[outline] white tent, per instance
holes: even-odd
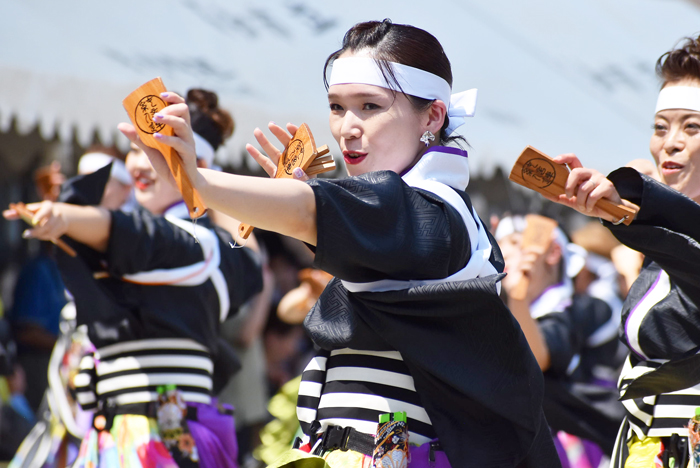
[[[0,131],[7,130],[13,118],[21,132],[39,126],[42,136],[69,139],[76,130],[80,143],[88,144],[96,131],[106,143],[117,137],[116,124],[127,117],[120,102],[133,88],[158,75],[171,90],[181,91],[197,86],[216,90],[237,121],[236,137],[218,154],[219,161],[238,166],[244,163],[242,145],[252,139],[252,129],[268,122],[309,122],[319,144],[326,143],[338,152],[327,129],[327,106],[321,71],[326,56],[339,47],[344,32],[357,21],[387,18],[425,28],[439,38],[453,64],[456,91],[476,87],[480,90],[476,116],[460,129],[471,145],[471,163],[477,171],[489,172],[496,164],[508,169],[524,146],[530,144],[550,154],[577,152],[587,164],[606,171],[639,157],[648,157],[648,140],[658,83],[653,71],[656,58],[681,38],[700,30],[700,9],[683,0],[589,0],[582,2],[547,0],[435,0],[431,2],[401,0],[334,2],[315,0],[122,0],[115,2],[89,2],[82,0],[2,0],[0,10]]]

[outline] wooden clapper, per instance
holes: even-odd
[[[527,146],[516,161],[508,179],[525,187],[546,195],[557,196],[565,193],[565,185],[570,171],[565,164],[558,164],[550,157],[531,146]],[[634,209],[621,204],[616,204],[606,199],[601,199],[594,205],[617,219],[621,219],[624,224],[629,225],[634,219],[638,209]]]
[[[302,124],[289,142],[279,160],[275,178],[293,178],[293,172],[297,167],[302,169],[307,175],[311,176],[336,169],[335,163],[326,144],[317,148],[312,134],[307,124]],[[252,226],[242,223],[239,227],[239,236],[246,240],[254,228]]]
[[[522,234],[522,237],[519,248],[522,250],[533,247],[542,254],[546,252],[554,238],[554,231],[559,224],[554,220],[543,216],[532,214],[525,215],[526,224]],[[521,300],[525,299],[530,280],[529,275],[524,275],[510,293],[510,297],[517,300]]]
[[[142,142],[148,146],[159,150],[164,157],[174,178],[192,219],[198,218],[204,215],[207,208],[184,170],[182,162],[179,156],[173,148],[155,139],[152,134],[159,133],[169,136],[175,134],[171,126],[154,122],[153,116],[168,105],[159,95],[167,90],[159,76],[136,89],[123,100],[123,104]]]

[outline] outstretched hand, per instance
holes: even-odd
[[[271,178],[275,177],[280,158],[284,151],[279,149],[271,143],[265,134],[258,127],[254,131],[254,136],[264,151],[265,155],[251,144],[246,144],[246,149],[250,155],[254,158]],[[286,130],[273,122],[269,122],[268,128],[285,149],[298,129],[298,126],[290,123],[286,124]],[[296,168],[293,173],[293,178],[298,180],[305,181],[311,178],[300,168]]]
[[[621,198],[612,182],[598,171],[584,167],[576,155],[570,153],[557,156],[553,161],[560,164],[566,164],[571,168],[565,187],[565,193],[558,196],[544,195],[549,200],[572,208],[588,216],[601,218],[611,222],[616,223],[620,221],[610,214],[595,206],[599,200],[606,199],[614,203],[633,207],[634,205]]]
[[[189,109],[183,97],[171,92],[161,93],[161,98],[169,105],[153,116],[155,122],[170,126],[175,133],[171,136],[158,133],[153,135],[156,140],[174,149],[182,160],[184,169],[193,184],[195,184],[198,176],[197,163],[193,133],[190,122]],[[155,171],[174,186],[176,186],[175,181],[162,153],[158,150],[147,145],[142,141],[133,125],[129,123],[120,123],[118,128],[130,141],[144,151],[148,157]]]
[[[23,232],[23,237],[28,238],[36,238],[42,240],[54,240],[59,238],[66,233],[68,226],[67,222],[58,208],[61,204],[48,201],[27,204],[26,208],[33,216],[32,220],[27,220],[32,225],[32,229],[28,229]],[[21,218],[20,213],[13,209],[3,210],[3,216],[9,220],[16,220]]]

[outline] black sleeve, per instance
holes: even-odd
[[[166,268],[175,268],[203,261],[203,250],[192,235],[169,222],[164,217],[154,215],[144,209],[137,209],[129,213],[118,211],[111,211],[111,225],[109,242],[106,256],[109,272],[118,277],[127,274]]]
[[[263,285],[262,270],[262,261],[259,254],[248,248],[232,248],[232,238],[229,232],[219,227],[213,228],[219,239],[221,257],[220,268],[227,282],[231,303],[228,318],[233,317],[241,306],[262,290]]]
[[[546,344],[550,357],[550,366],[548,371],[559,375],[565,375],[571,361],[584,341],[582,334],[575,328],[571,315],[565,311],[553,312],[543,316],[538,319],[538,324]]]
[[[374,281],[384,279],[411,280],[443,278],[458,271],[467,263],[470,253],[469,237],[463,220],[456,210],[436,195],[410,187],[393,171],[381,171],[339,180],[316,179],[309,182],[315,194],[317,213],[317,238],[315,266],[343,280],[358,282]]]
[[[611,319],[612,312],[610,308],[605,302],[586,295],[575,296],[571,305],[561,312],[554,312],[543,316],[538,319],[538,325],[544,337],[550,356],[550,366],[549,371],[559,375],[565,375],[572,360],[577,354],[581,354],[587,342],[588,338],[592,335]]]
[[[679,192],[642,174],[631,168],[621,168],[607,176],[613,182],[621,197],[639,205],[640,209],[634,222],[629,226],[622,225],[615,226],[607,222],[603,222],[621,242],[631,248],[639,251],[660,265],[683,290],[697,300],[700,300],[700,269],[696,266],[700,265],[700,247],[698,243],[700,236],[700,205]]]

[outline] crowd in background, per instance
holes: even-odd
[[[241,369],[218,394],[219,401],[235,406],[240,460],[244,466],[256,466],[272,460],[287,446],[297,429],[296,415],[293,411],[298,384],[295,380],[312,354],[312,345],[300,324],[329,279],[325,273],[311,269],[313,254],[302,242],[274,233],[256,230],[255,235],[263,253],[264,289],[232,319],[224,322],[222,335],[235,350],[241,362]],[[65,290],[52,256],[53,244],[41,242],[35,254],[22,266],[16,278],[13,297],[2,297],[5,305],[0,322],[0,401],[0,460],[10,460],[22,441],[42,414],[51,411],[44,397],[48,385],[47,372],[52,351],[70,316],[70,295]],[[586,371],[578,370],[576,378],[583,383],[596,382],[613,390],[625,352],[617,337],[622,302],[642,263],[642,256],[622,245],[595,220],[565,235],[565,228],[554,243],[560,251],[561,265],[557,264],[561,272],[546,289],[557,284],[567,284],[567,298],[590,296],[598,299],[604,310],[598,322],[588,325],[588,335],[605,334],[592,347],[607,345],[602,353],[570,349],[573,354],[590,354]],[[102,204],[109,209],[133,210],[132,180],[123,163],[124,156],[114,148],[93,147],[78,162],[77,174],[87,174],[112,162],[111,176]],[[522,257],[520,237],[527,223],[524,214],[503,213],[491,217],[491,228],[505,253],[507,270],[512,278],[518,275],[516,257]],[[57,163],[35,171],[36,198],[55,200],[66,177]],[[603,409],[613,420],[606,430],[590,436],[607,450],[612,442],[610,432],[616,430],[622,417],[618,403],[608,399]],[[532,317],[547,330],[548,318],[561,325],[563,310],[555,307]],[[579,449],[567,434],[562,431],[559,436],[571,451]],[[552,349],[549,354],[569,361],[560,350]],[[561,369],[558,374],[572,376],[575,369]],[[505,287],[502,295],[507,302],[510,287]],[[583,314],[594,313],[584,307]]]
[[[360,314],[382,303],[363,302],[362,290],[348,292],[354,285],[313,267],[329,268],[315,257],[319,236],[335,229],[336,249],[349,245],[353,226],[336,227],[348,217],[338,204],[335,223],[298,239],[257,228],[248,241],[238,235],[238,221],[213,209],[199,227],[188,220],[184,199],[156,168],[153,156],[134,136],[135,128],[119,128],[133,142],[128,156],[102,145],[87,149],[71,172],[55,162],[34,172],[35,194],[23,202],[47,201],[34,211],[47,222],[31,227],[53,243],[27,238],[36,248],[14,276],[13,294],[1,298],[0,319],[0,460],[11,460],[10,468],[61,466],[92,467],[95,459],[121,465],[125,453],[149,463],[168,451],[169,466],[186,466],[216,452],[203,466],[254,467],[270,465],[293,445],[303,451],[348,449],[330,444],[341,420],[374,426],[376,415],[366,416],[367,399],[377,387],[401,387],[391,380],[373,382],[369,393],[329,390],[335,382],[367,383],[364,373],[394,373],[392,352],[363,343],[356,351],[344,341],[327,351],[320,343],[361,330],[372,319]],[[463,225],[475,228],[463,240],[479,264],[474,275],[467,263],[439,280],[462,285],[457,276],[466,271],[471,294],[441,298],[441,309],[424,306],[429,330],[391,321],[391,293],[373,315],[395,326],[391,349],[402,350],[402,329],[414,339],[429,335],[446,341],[408,345],[415,366],[434,344],[438,354],[429,364],[450,370],[446,351],[459,355],[470,334],[478,349],[464,347],[456,363],[482,377],[461,387],[428,386],[421,396],[411,384],[401,389],[411,406],[448,395],[471,419],[467,425],[446,418],[439,423],[452,429],[436,438],[430,420],[445,413],[434,408],[421,442],[434,456],[434,445],[485,442],[499,444],[485,428],[500,419],[489,407],[517,403],[494,388],[527,387],[508,383],[505,377],[526,378],[533,388],[542,376],[543,401],[534,401],[538,423],[528,463],[558,458],[564,468],[601,468],[609,466],[686,466],[688,448],[678,435],[687,429],[688,408],[696,407],[695,381],[672,365],[659,365],[654,356],[686,359],[693,341],[677,342],[675,334],[690,332],[696,308],[676,287],[694,267],[682,217],[666,216],[664,204],[643,195],[645,190],[695,211],[698,198],[694,185],[672,184],[681,164],[675,160],[656,166],[648,160],[636,160],[611,174],[612,182],[568,154],[557,161],[570,164],[579,199],[636,200],[639,218],[630,231],[618,226],[626,220],[577,204],[570,193],[554,201],[597,219],[555,217],[552,204],[531,212],[491,212],[487,223],[473,216],[468,194],[462,200],[470,212]],[[171,113],[182,112],[195,138],[189,165],[211,170],[216,149],[233,133],[233,120],[209,90],[190,90],[186,99],[170,94]],[[677,94],[699,95],[699,90],[682,86],[670,58],[663,76],[672,89],[661,94],[651,149],[655,159],[684,152],[686,137],[668,138],[665,123],[678,109]],[[646,300],[664,277],[667,290],[682,297],[673,307],[690,315],[666,326],[657,319],[644,322],[651,340],[628,328],[631,315],[640,324],[639,303],[652,310],[666,299]],[[400,247],[368,241],[339,255],[391,253],[388,271],[413,263]],[[74,271],[56,255],[59,242],[47,232],[64,218],[63,230],[75,248],[85,249]],[[671,371],[680,383],[650,387],[643,375]],[[365,218],[355,221],[384,241],[391,226],[371,227]],[[409,296],[431,295],[432,284],[411,285]],[[473,298],[475,313],[447,314],[458,300],[457,310]],[[351,152],[348,164],[351,184],[363,179],[350,171],[363,157]],[[318,437],[322,410],[330,410],[320,445],[309,436]],[[131,255],[141,269],[118,268],[120,257]],[[205,170],[211,181],[247,179]],[[475,394],[486,400],[486,413],[468,406]],[[75,228],[89,217],[101,236]],[[330,303],[345,304],[357,318],[349,320]],[[276,151],[260,131],[255,137],[268,154]],[[676,406],[680,395],[687,407],[668,417],[667,406]],[[173,115],[155,114],[154,119],[178,127]],[[414,374],[418,367],[407,374],[432,385],[430,372]],[[386,222],[388,209],[383,204],[372,224]],[[461,149],[440,146],[451,162]],[[158,250],[155,260],[130,244]],[[22,208],[11,208],[3,216],[17,220]],[[317,328],[301,326],[306,317],[318,318]],[[684,128],[690,141],[699,128],[694,124]],[[366,440],[368,434],[354,429],[354,440]],[[370,25],[389,32],[391,21]],[[183,363],[171,363],[171,352],[181,356]],[[243,187],[253,193],[258,180]],[[138,422],[141,432],[128,441]],[[686,49],[700,44],[700,40],[689,40]],[[285,132],[271,122],[273,134]],[[205,435],[206,414],[213,415]],[[67,201],[54,211],[54,201]],[[650,402],[648,395],[665,397]]]

